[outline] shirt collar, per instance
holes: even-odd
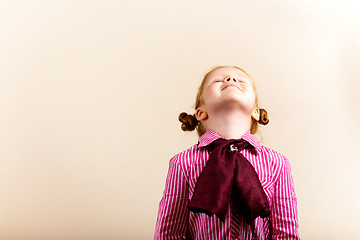
[[[228,139],[223,137],[216,132],[212,130],[208,129],[201,137],[199,137],[198,143],[198,147],[203,147],[208,145],[219,138]],[[260,153],[261,149],[260,151],[261,144],[259,140],[252,134],[251,133],[249,129],[247,132],[243,134],[243,136],[239,139],[243,139],[245,140],[249,143],[256,149],[257,153]]]

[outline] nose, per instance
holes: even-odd
[[[232,81],[237,82],[237,79],[231,76],[229,76],[225,78],[225,81],[228,82]]]

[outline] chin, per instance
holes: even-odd
[[[219,105],[223,107],[226,106],[234,108],[240,108],[247,112],[252,112],[252,107],[254,107],[254,102],[250,102],[242,98],[234,96],[235,97],[230,97],[223,100]]]
[[[243,103],[247,101],[243,98],[244,97],[237,95],[239,94],[232,94],[234,95],[229,95],[224,98],[223,101],[225,103]]]

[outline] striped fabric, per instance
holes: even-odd
[[[159,204],[159,208],[155,230],[154,239],[188,239],[201,240],[244,239],[248,240],[252,239],[251,229],[242,217],[234,214],[230,203],[224,224],[215,215],[209,216],[203,213],[193,213],[188,210],[188,204],[192,196],[196,182],[209,157],[209,153],[202,148],[222,136],[211,130],[209,130],[199,138],[199,142],[188,149],[174,156],[170,160],[168,173],[162,198]],[[259,176],[260,181],[268,198],[271,208],[271,222],[273,230],[273,239],[300,239],[298,232],[297,201],[295,193],[290,164],[287,158],[283,155],[273,150],[262,145],[256,137],[251,134],[249,130],[241,137],[255,147],[252,149],[244,149],[240,151],[249,161],[254,167]],[[255,221],[255,230],[259,239],[264,239],[264,234],[263,230],[267,228],[268,223],[259,217]]]

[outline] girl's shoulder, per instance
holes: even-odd
[[[189,167],[195,163],[199,158],[203,157],[204,153],[204,151],[198,147],[198,144],[194,144],[194,145],[183,151],[176,154],[172,157],[170,161],[174,164],[178,165],[185,170],[186,169],[191,168]]]
[[[256,153],[256,159],[270,165],[273,165],[274,167],[283,165],[286,162],[287,158],[282,154],[278,151],[274,149],[264,145],[262,143],[257,137],[249,132],[247,132],[244,136],[243,138],[249,142],[255,147],[256,151],[253,152]]]
[[[260,146],[261,150],[261,154],[260,155],[263,160],[264,158],[264,162],[266,162],[272,166],[273,170],[281,171],[285,166],[289,164],[289,160],[288,159],[285,155],[274,149],[263,145]]]
[[[270,157],[275,157],[275,159],[283,159],[287,157],[283,154],[279,152],[279,151],[269,147],[262,145],[260,147],[262,154],[263,154]]]

